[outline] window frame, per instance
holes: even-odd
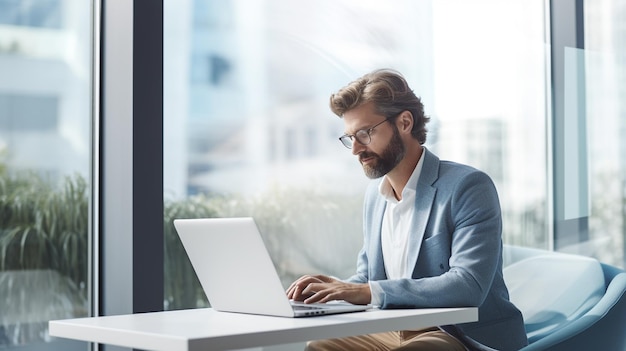
[[[100,117],[96,136],[99,148],[95,172],[100,180],[98,184],[99,232],[96,262],[99,278],[97,284],[97,316],[158,311],[163,311],[164,274],[162,269],[164,260],[163,219],[163,0],[108,0],[100,2],[102,30],[100,45],[101,75],[99,87],[101,104],[99,110]]]

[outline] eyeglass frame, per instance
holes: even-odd
[[[338,138],[344,147],[348,149],[352,149],[352,146],[355,140],[356,141],[365,146],[371,143],[371,134],[374,129],[378,126],[394,118],[399,116],[399,114],[392,117],[387,117],[382,121],[369,128],[357,130],[354,134],[345,134]],[[367,136],[368,140],[365,144],[357,137],[357,133],[365,132]],[[343,140],[349,140],[349,145]]]

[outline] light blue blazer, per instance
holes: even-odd
[[[356,274],[346,280],[352,282],[379,281],[383,292],[381,308],[478,307],[480,321],[452,326],[441,326],[445,330],[460,338],[471,349],[481,349],[480,344],[499,350],[517,350],[528,344],[521,313],[509,300],[508,291],[503,280],[502,267],[501,213],[497,191],[488,175],[471,167],[441,160],[424,147],[424,162],[416,189],[414,230],[409,240],[409,261],[415,263],[411,279],[387,280],[382,254],[381,239],[382,221],[386,202],[377,189],[381,179],[372,182],[366,192],[364,204],[364,244],[358,257]]]

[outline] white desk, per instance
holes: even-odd
[[[147,350],[178,351],[221,350],[236,349],[298,342],[395,330],[470,322],[478,320],[477,308],[448,308],[442,309],[386,310],[373,310],[362,312],[306,318],[286,318],[218,312],[212,309],[198,309],[61,320],[49,321],[49,334],[53,336]]]

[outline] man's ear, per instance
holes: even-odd
[[[407,132],[411,132],[413,126],[414,120],[411,112],[407,110],[406,110],[402,112],[398,118],[398,127],[400,131]]]

